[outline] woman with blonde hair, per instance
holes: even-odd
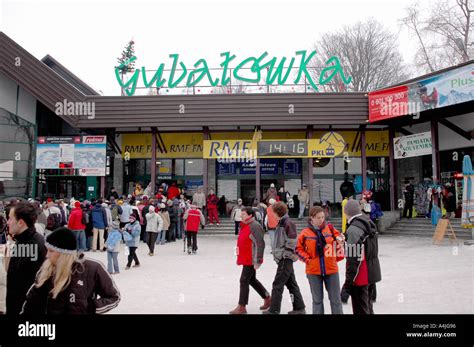
[[[43,314],[103,314],[117,307],[120,301],[120,294],[113,280],[102,263],[91,259],[79,258],[76,249],[76,237],[70,229],[62,227],[47,236],[45,244],[48,251],[46,259],[37,274],[35,282],[28,291],[21,313],[34,315]]]

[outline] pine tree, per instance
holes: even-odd
[[[117,67],[121,74],[122,80],[123,82],[123,77],[126,73],[135,71],[135,62],[133,61],[129,61],[134,55],[135,54],[134,43],[133,39],[129,41],[129,42],[122,52],[122,53],[121,57],[117,59],[117,61],[119,65]],[[122,96],[123,94],[123,88],[122,90]]]

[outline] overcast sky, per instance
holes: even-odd
[[[144,66],[148,69],[156,69],[162,61],[170,67],[169,53],[178,53],[188,68],[200,58],[205,58],[211,67],[217,67],[221,63],[219,53],[230,51],[240,59],[256,56],[267,50],[271,56],[293,56],[295,51],[309,49],[323,32],[336,30],[343,26],[374,16],[399,36],[399,46],[407,64],[413,63],[414,39],[404,30],[400,30],[398,19],[403,17],[405,7],[415,2],[414,0],[386,0],[354,1],[330,0],[296,1],[260,0],[232,1],[228,0],[210,1],[110,1],[106,0],[72,1],[44,1],[38,0],[20,1],[0,0],[0,29],[40,60],[48,53],[93,87],[107,95],[120,95],[120,89],[115,79],[114,70],[117,58],[128,41],[132,38],[136,41],[135,50],[137,58],[136,67]],[[422,1],[426,7],[428,1]]]

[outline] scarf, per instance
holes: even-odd
[[[312,231],[316,234],[316,254],[319,256],[324,255],[324,248],[326,245],[326,240],[322,233],[322,230],[326,227],[325,223],[324,223],[318,228],[309,223],[309,226]]]

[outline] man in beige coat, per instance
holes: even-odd
[[[302,189],[300,189],[298,193],[299,207],[299,214],[298,219],[302,219],[306,208],[309,207],[309,192],[307,188],[306,184],[302,184]]]

